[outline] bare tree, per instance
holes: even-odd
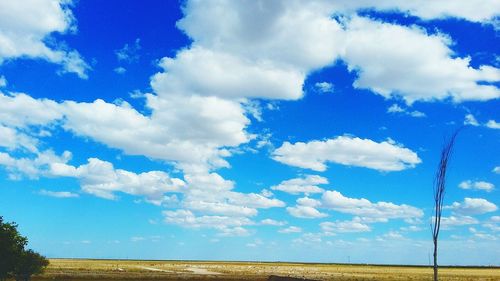
[[[431,227],[433,238],[434,250],[433,254],[434,262],[433,271],[434,269],[434,281],[438,281],[438,265],[437,261],[438,255],[438,238],[440,230],[442,213],[445,192],[446,190],[446,174],[449,162],[452,152],[456,137],[460,131],[458,128],[444,144],[441,151],[441,156],[437,171],[435,176],[433,188],[434,200],[434,213],[433,222],[431,223]]]

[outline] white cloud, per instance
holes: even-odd
[[[469,230],[469,232],[473,234],[474,238],[476,238],[488,240],[497,240],[498,238],[494,235],[490,234],[480,231],[479,232],[476,228],[470,227]]]
[[[494,120],[490,120],[483,124],[480,124],[472,114],[468,114],[465,116],[464,125],[479,126],[483,126],[492,129],[500,129],[500,123],[499,123]]]
[[[408,232],[418,232],[423,230],[422,228],[414,225],[410,225],[412,226],[402,227],[400,229],[401,231]]]
[[[325,82],[318,82],[314,85],[317,90],[322,93],[333,93],[334,91],[334,85],[331,83],[327,82],[323,81]]]
[[[276,207],[284,207],[285,203],[277,199],[254,193],[242,193],[231,190],[234,188],[234,182],[226,180],[216,173],[202,174],[186,174],[185,178],[187,186],[183,191],[182,207],[196,212],[238,217],[239,216],[254,216],[258,213],[257,209],[264,209]]]
[[[166,72],[156,74],[152,79],[152,86],[159,93],[185,94],[196,95],[216,96],[228,99],[234,99],[246,97],[280,99],[299,99],[302,95],[302,85],[305,75],[300,71],[293,69],[283,69],[266,62],[258,63],[226,53],[217,52],[199,47],[178,52],[176,59],[164,58],[160,65]],[[209,77],[201,73],[212,73]]]
[[[421,118],[426,117],[426,114],[420,111],[415,111],[417,110],[409,112],[409,115],[416,118]]]
[[[392,241],[395,240],[399,240],[404,238],[401,233],[400,233],[396,231],[388,231],[390,232],[386,233],[377,239],[379,240],[383,240],[388,239]]]
[[[310,218],[308,219],[316,218],[320,218],[327,217],[328,215],[317,210],[316,207],[320,207],[321,206],[321,202],[317,200],[306,197],[304,197],[296,200],[297,204],[295,207],[287,207],[286,209],[289,214],[295,217],[302,218]]]
[[[0,123],[10,135],[1,142],[4,147],[12,148],[12,139],[22,136],[17,129],[32,126],[60,126],[78,136],[91,139],[130,154],[168,161],[184,172],[184,181],[170,178],[168,174],[158,171],[137,174],[114,168],[111,163],[94,158],[79,167],[68,166],[69,158],[31,149],[37,158],[16,159],[5,153],[0,154],[0,161],[13,173],[23,173],[33,177],[44,175],[77,177],[81,182],[83,191],[107,198],[114,198],[117,192],[144,196],[152,203],[164,202],[165,192],[182,191],[182,199],[177,203],[187,210],[168,211],[164,213],[166,222],[192,227],[217,228],[222,235],[245,235],[249,233],[243,226],[254,224],[247,217],[256,215],[259,208],[284,207],[286,203],[261,194],[233,192],[234,183],[211,171],[229,165],[225,159],[232,155],[230,150],[255,138],[245,130],[251,124],[247,115],[260,116],[249,98],[296,100],[303,96],[302,88],[308,73],[333,63],[340,56],[360,72],[356,87],[367,87],[387,97],[402,90],[407,101],[439,99],[444,97],[440,90],[452,93],[457,101],[469,99],[489,99],[497,96],[497,91],[490,87],[477,85],[476,80],[497,81],[497,70],[491,67],[471,69],[467,59],[450,58],[449,41],[444,35],[428,35],[420,29],[394,26],[356,17],[341,24],[331,17],[335,10],[329,3],[288,1],[250,2],[245,6],[233,1],[207,2],[189,1],[184,9],[185,17],[177,24],[192,40],[192,45],[178,52],[174,57],[161,59],[162,71],[152,77],[151,84],[154,94],[144,94],[147,114],[141,113],[125,102],[114,104],[99,100],[92,102],[67,101],[60,103],[49,100],[34,99],[24,94],[12,96],[0,95]],[[44,42],[50,32],[65,32],[73,27],[70,9],[54,0],[52,5],[36,3],[19,5],[17,1],[5,1],[0,4],[0,26],[9,25],[7,29],[0,28],[0,38],[17,45],[11,50],[0,42],[0,58],[37,57],[62,64],[66,70],[85,77],[88,67],[76,51],[47,47]],[[344,136],[329,140],[294,144],[286,143],[274,152],[275,160],[291,165],[322,171],[328,162],[365,167],[383,171],[396,171],[413,167],[421,161],[415,152],[389,141],[377,143],[370,140]],[[396,216],[406,218],[421,216],[416,208],[384,202],[372,203],[365,199],[346,199],[365,201],[372,205],[339,209],[376,220],[389,218],[386,210],[396,210]],[[370,42],[360,44],[380,54],[383,64],[373,58],[365,61],[357,45],[364,38]],[[441,86],[423,97],[423,90],[414,88],[422,85],[421,81],[430,78],[425,87]],[[424,50],[423,68],[429,67],[435,58],[438,70],[414,67],[423,57],[414,56]],[[293,210],[311,208],[317,211],[310,200],[302,199]],[[385,79],[385,74],[392,78],[409,69],[417,69],[417,75],[408,75],[398,79]],[[127,51],[118,53],[119,59],[127,60],[134,56]],[[373,42],[380,42],[380,38],[388,38],[379,51]],[[464,81],[456,82],[457,74],[464,74]],[[394,61],[386,60],[395,50]],[[13,20],[26,8],[28,12]],[[20,22],[27,28],[19,31]],[[376,65],[384,70],[376,73]],[[36,147],[36,143],[23,145]],[[6,34],[5,30],[17,32]],[[202,73],[211,73],[209,78]]]
[[[298,233],[302,232],[302,228],[294,226],[289,226],[289,227],[282,229],[281,229],[277,232],[282,233],[286,233],[284,234],[293,233]]]
[[[320,233],[304,233],[300,238],[294,239],[292,241],[293,243],[300,244],[308,245],[321,243],[322,241],[322,234]]]
[[[328,233],[348,233],[363,232],[367,232],[371,231],[371,227],[367,225],[357,221],[337,221],[335,222],[324,222],[320,223],[320,226],[323,232]]]
[[[263,225],[279,226],[283,226],[287,224],[287,222],[285,221],[279,221],[271,219],[264,219],[263,221],[262,219],[260,223]]]
[[[79,197],[79,194],[71,192],[65,191],[50,191],[42,189],[39,193],[41,195],[59,198],[75,198]]]
[[[495,187],[495,185],[489,182],[481,181],[477,181],[465,180],[467,181],[462,181],[458,186],[462,189],[468,189],[483,190],[489,192],[493,191]]]
[[[308,175],[301,178],[297,178],[286,180],[282,182],[278,185],[270,187],[273,190],[277,190],[292,194],[297,194],[304,193],[308,194],[317,193],[322,193],[324,190],[317,185],[328,184],[328,179],[317,175]]]
[[[123,74],[127,71],[126,68],[122,67],[116,67],[114,70],[115,73],[119,74]]]
[[[378,143],[371,140],[348,136],[339,136],[339,137],[322,141],[298,142],[294,144],[287,142],[273,152],[273,159],[282,163],[293,166],[320,171],[325,171],[327,162],[351,166],[365,167],[381,171],[398,171],[415,167],[415,165],[422,162],[416,153],[392,141],[386,141]]]
[[[479,126],[479,124],[475,117],[471,114],[468,114],[465,116],[464,125]]]
[[[244,217],[257,215],[257,209],[251,208],[244,206],[234,205],[226,203],[218,202],[193,201],[185,201],[183,205],[185,208],[203,213],[223,215],[230,216],[242,216]]]
[[[452,1],[442,0],[432,1],[418,0],[414,1],[396,0],[381,0],[377,1],[361,0],[355,1],[341,0],[336,1],[332,4],[339,10],[352,13],[354,10],[372,8],[381,11],[398,11],[416,16],[426,20],[447,18],[452,17],[459,18],[474,22],[484,22],[488,23],[496,17],[500,11],[498,4],[495,0],[458,0]]]
[[[490,120],[484,125],[487,127],[493,129],[500,129],[500,123],[499,123],[494,120]]]
[[[321,206],[321,202],[315,199],[313,199],[308,197],[304,197],[296,200],[297,203],[302,206],[314,207],[318,207]]]
[[[74,50],[69,50],[49,36],[53,33],[58,33],[62,34],[68,31],[76,31],[73,15],[69,7],[72,1],[62,0],[30,0],[24,1],[10,0],[0,1],[0,64],[6,60],[24,57],[33,58],[40,58],[53,63],[61,64],[63,68],[62,72],[71,72],[76,74],[82,78],[87,78],[87,71],[91,68],[83,60],[78,52]],[[50,45],[46,42],[52,41]]]
[[[360,199],[344,197],[339,191],[326,191],[322,197],[322,207],[330,209],[344,213],[356,215],[361,217],[378,219],[383,221],[385,220],[392,219],[421,218],[423,215],[423,211],[415,207],[403,204],[402,205],[398,205],[388,202],[381,202],[373,203],[368,200],[363,198]]]
[[[220,236],[245,236],[249,234],[248,230],[242,227],[245,226],[252,225],[255,223],[246,217],[209,216],[195,216],[191,211],[179,209],[174,211],[163,211],[166,223],[179,225],[179,226],[191,228],[212,228],[218,230]]]
[[[462,226],[467,225],[478,224],[479,222],[478,220],[470,216],[451,216],[447,217],[442,217],[441,220],[441,226],[446,229],[453,228],[451,227],[458,226]]]
[[[188,1],[184,10],[185,16],[177,25],[195,41],[190,48],[179,52],[175,58],[165,58],[163,64],[166,72],[155,75],[153,84],[167,92],[178,91],[204,95],[216,95],[227,98],[248,97],[295,99],[302,97],[301,86],[307,73],[330,64],[338,58],[345,60],[351,70],[359,70],[355,87],[368,88],[388,98],[394,95],[400,95],[409,103],[418,100],[427,101],[452,97],[455,101],[492,99],[500,96],[498,89],[491,85],[478,85],[478,81],[498,81],[500,76],[497,68],[485,66],[475,69],[469,66],[469,58],[453,58],[454,54],[449,47],[451,40],[443,34],[428,35],[423,29],[384,23],[351,15],[358,8],[374,6],[378,9],[398,9],[415,14],[441,17],[447,14],[460,17],[465,15],[450,6],[436,4],[434,13],[424,13],[420,5],[405,5],[401,2],[388,4],[352,3],[341,2],[334,3],[315,1],[305,3],[298,1],[276,1],[272,3],[248,3],[244,5],[227,1],[208,3]],[[342,25],[330,17],[340,12],[353,17],[349,20],[343,20]],[[200,73],[215,73],[210,81]],[[422,112],[414,112],[411,116],[422,117]],[[265,24],[265,29],[258,27]]]
[[[498,174],[500,174],[500,166],[495,166],[497,167],[493,168],[492,172]]]
[[[482,226],[491,230],[492,231],[496,232],[500,232],[500,225],[492,223],[486,223],[482,225]]]
[[[19,130],[4,126],[0,124],[0,147],[4,147],[8,150],[24,149],[28,151],[33,153],[37,153],[38,149],[37,147],[38,143],[37,139],[19,131]]]
[[[63,164],[68,162],[71,157],[71,152],[66,151],[61,155],[57,155],[51,150],[48,150],[40,152],[36,152],[33,157],[13,157],[7,153],[3,152],[0,152],[0,165],[4,166],[8,172],[11,179],[19,179],[25,176],[31,179],[37,179],[41,176],[47,176],[51,175],[50,167],[54,164]]]
[[[29,126],[36,126],[47,125],[61,118],[62,116],[57,103],[51,100],[45,99],[35,99],[23,93],[18,93],[7,95],[0,92],[0,124],[1,124],[11,127],[16,127],[25,128]]]
[[[163,99],[148,94],[147,103],[151,108],[153,112],[151,116],[144,116],[125,103],[117,105],[98,100],[92,103],[78,103],[69,101],[63,104],[66,120],[64,127],[78,135],[88,137],[112,147],[122,149],[125,153],[133,155],[143,155],[154,158],[180,163],[183,169],[201,167],[205,170],[210,167],[219,167],[228,166],[227,162],[222,158],[231,154],[220,146],[236,146],[249,140],[250,136],[244,132],[244,128],[249,122],[240,106],[236,103],[212,97],[171,97]],[[95,112],[101,113],[96,116]]]
[[[470,58],[451,57],[455,54],[449,47],[453,42],[450,38],[442,34],[434,34],[430,35],[423,29],[415,26],[407,27],[388,23],[384,23],[361,17],[355,17],[347,24],[345,53],[341,56],[347,63],[350,70],[358,72],[358,77],[353,86],[357,88],[368,89],[387,98],[395,96],[402,97],[409,105],[415,101],[432,101],[450,98],[457,102],[473,100],[481,101],[500,98],[500,92],[496,86],[479,84],[479,81],[494,82],[500,80],[500,71],[496,68],[489,66],[481,66],[476,69],[470,66]]]
[[[394,104],[390,106],[387,110],[388,113],[401,113],[405,112],[405,109],[404,109],[400,106],[398,104]]]
[[[450,206],[445,206],[445,208],[450,209],[455,213],[461,215],[467,216],[468,215],[474,215],[487,213],[496,211],[498,208],[495,204],[490,202],[485,199],[479,198],[465,198],[463,202],[459,203],[460,202],[455,202]]]
[[[330,17],[332,10],[322,3],[318,2],[306,3],[299,1],[248,2],[243,5],[237,2],[229,1],[220,1],[216,3],[204,3],[196,1],[188,1],[184,10],[186,15],[177,25],[194,39],[196,45],[244,57],[249,60],[266,62],[270,65],[280,65],[284,68],[290,67],[305,70],[325,66],[333,61],[338,50],[337,35],[342,28]]]
[[[116,58],[120,61],[124,61],[130,63],[139,61],[139,57],[140,57],[138,53],[141,49],[140,40],[138,37],[134,42],[133,44],[125,44],[122,48],[115,51]]]
[[[260,194],[265,197],[268,198],[274,196],[274,193],[269,190],[265,189],[263,189]]]
[[[76,167],[63,163],[52,163],[50,166],[50,174],[54,176],[79,178],[80,179],[82,191],[100,197],[108,199],[116,199],[115,192],[121,192],[129,194],[145,196],[150,203],[161,204],[164,198],[164,194],[168,192],[178,192],[181,188],[185,187],[185,182],[176,178],[172,178],[164,172],[160,171],[155,171],[145,172],[137,174],[129,171],[114,168],[112,163],[95,158],[90,158],[86,164]]]
[[[315,218],[320,218],[327,217],[328,215],[324,213],[322,213],[315,208],[308,206],[298,205],[294,207],[287,207],[286,209],[289,214],[295,217],[302,218],[306,218],[310,219]]]
[[[242,236],[247,236],[251,234],[251,233],[248,229],[241,227],[226,228],[228,227],[220,229],[220,232],[216,235],[225,237]]]
[[[408,108],[404,108],[400,106],[397,104],[392,104],[387,110],[388,113],[399,113],[411,116],[417,118],[427,117],[426,116],[426,114],[422,112],[416,110],[412,111],[408,111]]]
[[[207,169],[229,165],[222,158],[231,155],[228,151],[218,147],[236,145],[250,138],[242,129],[248,121],[239,105],[213,97],[201,97],[196,111],[190,104],[186,107],[191,108],[194,112],[184,112],[182,116],[169,115],[165,112],[161,117],[153,111],[153,116],[145,116],[136,111],[128,103],[113,104],[98,100],[92,103],[80,103],[69,101],[58,103],[48,100],[37,100],[23,94],[10,96],[0,95],[1,122],[0,129],[5,132],[0,139],[0,145],[15,150],[14,144],[19,145],[37,154],[37,140],[19,133],[17,130],[34,126],[62,125],[66,129],[84,137],[88,137],[113,147],[123,149],[126,153],[173,161],[185,171],[184,175],[190,191],[186,193],[181,203],[175,198],[175,202],[197,211],[225,215],[237,213],[250,216],[258,214],[256,208],[284,207],[284,202],[267,196],[252,193],[246,194],[228,191],[235,185]],[[68,176],[80,178],[82,191],[113,200],[116,192],[145,196],[148,202],[158,204],[171,202],[172,197],[163,194],[178,191],[185,183],[179,179],[170,179],[166,173],[158,171],[138,174],[114,168],[112,164],[98,159],[90,159],[89,164],[78,167],[67,165],[68,159],[31,159],[15,159],[6,154],[2,156],[2,165],[7,166],[12,178],[17,178],[22,173],[34,178],[48,174],[47,168],[51,166],[50,176]],[[217,193],[216,198],[209,199],[213,194],[199,192],[208,188],[227,191]],[[184,106],[174,107],[177,111],[182,112]],[[156,100],[151,94],[147,100]],[[188,120],[194,116],[200,120]],[[190,97],[190,103],[197,99]],[[229,105],[225,109],[219,105]],[[233,108],[236,116],[231,115]]]

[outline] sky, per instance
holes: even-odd
[[[321,1],[278,0],[272,1],[139,1],[5,0],[0,2],[0,216],[18,223],[20,232],[29,238],[29,246],[49,257],[334,262],[429,265],[432,246],[433,181],[443,143],[457,128],[463,128],[457,138],[448,173],[440,239],[439,263],[453,265],[500,265],[500,88],[499,30],[500,8],[499,0],[415,1]]]

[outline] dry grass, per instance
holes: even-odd
[[[35,280],[70,280],[74,281],[93,280],[198,280],[245,280],[264,281],[271,275],[288,276],[320,280],[364,281],[373,280],[387,281],[392,280],[432,280],[432,269],[428,267],[413,267],[353,265],[315,264],[280,263],[232,262],[196,262],[174,261],[141,261],[119,260],[90,260],[52,259],[49,267],[42,276],[38,276]],[[440,272],[440,280],[445,281],[495,281],[500,281],[500,268],[442,268]]]

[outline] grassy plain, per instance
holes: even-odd
[[[77,281],[100,280],[138,280],[142,281],[151,280],[241,280],[266,281],[270,275],[286,276],[319,280],[361,281],[376,280],[386,281],[393,280],[432,280],[432,267],[355,265],[325,264],[275,263],[241,262],[204,262],[174,261],[145,261],[123,260],[97,260],[75,259],[51,259],[49,266],[44,274],[33,279],[36,280],[60,280]],[[440,268],[440,281],[500,281],[500,268]]]

